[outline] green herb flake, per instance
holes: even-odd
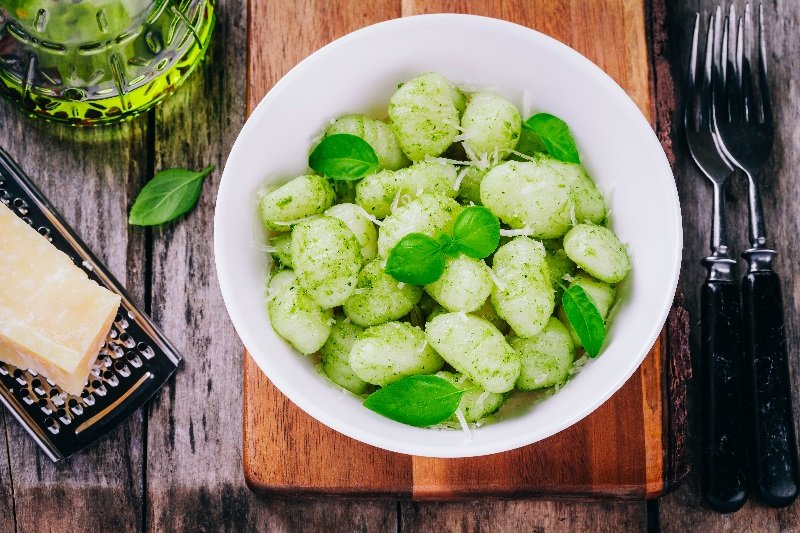
[[[573,285],[564,291],[562,298],[562,305],[565,313],[570,323],[575,330],[582,343],[587,354],[593,358],[598,356],[606,336],[606,327],[602,316],[588,293],[580,285]]]
[[[365,407],[392,420],[417,427],[426,427],[442,422],[452,416],[458,408],[462,396],[464,392],[443,378],[431,375],[416,375],[403,378],[380,389],[370,395],[364,402]]]
[[[435,240],[421,233],[410,233],[402,238],[390,251],[384,271],[398,281],[415,285],[423,285],[432,283],[440,278],[445,268],[445,258],[441,244]]]
[[[376,171],[380,168],[379,161],[374,149],[365,141],[357,136],[349,134],[333,134],[325,137],[314,149],[309,157],[309,167],[318,172],[336,180],[356,180]]]
[[[580,163],[580,159],[575,141],[566,122],[555,116],[545,113],[540,113],[532,116],[523,123],[523,127],[528,129],[536,133],[544,144],[549,154],[553,157],[559,160],[572,163]]]
[[[211,165],[199,172],[183,169],[175,168],[163,170],[155,175],[142,189],[136,199],[129,213],[129,221],[130,225],[145,226],[160,225],[175,219],[191,210],[197,203],[202,187],[204,178],[214,170],[215,166]]]
[[[487,208],[480,206],[471,206],[464,209],[455,220],[453,231],[453,240],[457,245],[459,250],[468,256],[479,259],[485,258],[495,251],[499,244],[500,234],[500,224],[498,218]]]

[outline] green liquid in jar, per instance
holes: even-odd
[[[78,125],[104,124],[132,117],[153,106],[173,91],[190,73],[202,58],[208,46],[214,23],[214,0],[0,0],[0,93],[32,115]]]

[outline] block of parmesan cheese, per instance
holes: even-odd
[[[87,382],[87,378],[113,322],[120,303],[120,296],[107,290],[88,278],[85,272],[76,266],[71,259],[0,202],[0,360],[23,369],[32,369],[55,383],[68,394],[79,395]]]

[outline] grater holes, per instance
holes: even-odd
[[[116,361],[113,365],[114,370],[122,377],[130,377],[131,372],[124,360],[121,359]]]
[[[23,371],[19,369],[15,369],[13,373],[14,378],[20,385],[25,386],[27,385],[27,381],[24,378],[24,373]]]
[[[124,331],[129,325],[128,321],[122,314],[118,313],[115,318],[115,325],[120,329]]]
[[[96,379],[93,383],[93,394],[95,394],[101,397],[107,396],[106,395],[108,391],[105,385],[101,381],[97,380]],[[94,386],[94,383],[98,384],[96,385],[98,386]]]
[[[119,383],[119,378],[112,372],[107,370],[103,374],[103,379],[105,383],[112,387],[116,387]]]
[[[30,397],[29,391],[26,389],[18,389],[21,398],[27,405],[31,405],[34,403],[34,399]]]
[[[77,416],[78,416],[82,415],[84,411],[83,408],[78,401],[74,399],[70,399],[67,405],[72,412]]]
[[[139,342],[137,346],[138,351],[147,359],[151,359],[155,355],[153,350],[150,346],[143,342]]]
[[[12,203],[13,207],[22,215],[27,215],[29,210],[28,203],[24,199],[20,198],[15,198]]]
[[[56,415],[61,422],[65,425],[69,425],[72,421],[71,418],[66,410],[67,409],[60,408],[56,411]]]
[[[51,232],[50,228],[44,226],[40,226],[37,230],[38,233],[47,239],[52,242],[52,239]]]
[[[64,404],[66,394],[61,393],[55,389],[51,389],[49,394],[51,403],[58,407]]]
[[[130,351],[126,355],[126,360],[135,368],[140,368],[142,365],[142,360],[136,352]],[[140,343],[136,346],[140,346],[144,343]]]
[[[50,404],[48,400],[44,398],[42,398],[37,401],[37,404],[41,410],[44,414],[49,415],[53,413],[53,411],[50,406]]]
[[[0,201],[7,205],[10,203],[11,199],[11,194],[6,190],[2,188],[0,188]]]
[[[128,333],[121,333],[119,337],[119,341],[126,347],[128,348],[132,348],[136,346],[136,342],[132,339]]]
[[[47,417],[44,421],[44,425],[51,434],[55,435],[59,433],[60,429],[59,425],[56,420],[51,417]]]
[[[33,379],[31,383],[31,387],[36,395],[42,397],[48,396],[47,395],[46,391],[42,388],[42,384],[41,380],[37,379]]]
[[[96,400],[95,399],[93,395],[86,389],[84,389],[81,393],[81,398],[83,402],[86,406],[92,406],[94,405]]]

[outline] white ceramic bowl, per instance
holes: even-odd
[[[329,44],[297,65],[263,99],[244,126],[230,154],[220,186],[215,215],[215,254],[219,280],[228,312],[244,344],[269,379],[299,407],[324,424],[351,437],[388,450],[424,456],[463,457],[506,451],[544,439],[581,420],[615,393],[635,371],[658,336],[671,305],[678,278],[682,244],[680,211],[674,178],[661,147],[648,122],[625,92],[597,66],[564,44],[528,28],[495,19],[461,15],[428,15],[399,19],[364,28]],[[332,118],[348,113],[384,111],[397,84],[429,70],[439,72],[458,84],[491,88],[522,107],[525,90],[533,97],[533,110],[553,113],[569,123],[587,168],[609,198],[615,230],[631,250],[633,269],[624,292],[626,299],[615,318],[603,354],[585,366],[563,390],[518,416],[479,427],[468,442],[463,432],[420,429],[393,422],[362,407],[361,400],[334,387],[320,376],[309,359],[299,355],[275,334],[269,324],[264,295],[268,256],[258,246],[264,239],[256,209],[257,191],[266,182],[283,182],[306,171],[309,145]]]

